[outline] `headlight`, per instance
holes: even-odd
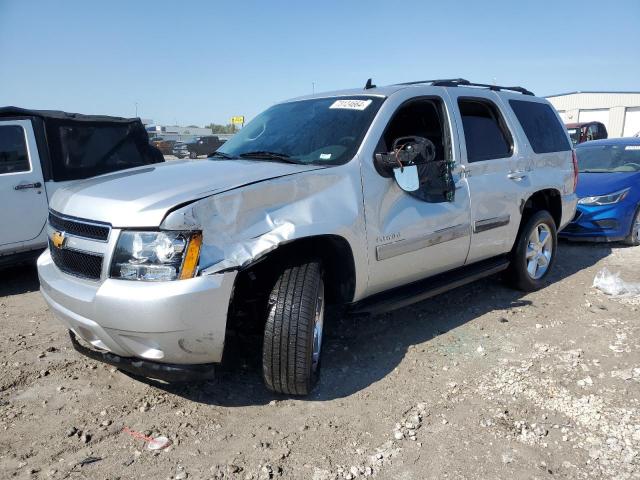
[[[123,231],[119,237],[113,257],[110,272],[110,277],[132,280],[155,281],[166,281],[180,279],[192,278],[196,272],[202,239],[201,232],[187,232],[165,231],[160,232],[142,231]]]
[[[585,205],[607,205],[616,203],[624,199],[627,195],[630,189],[631,188],[627,188],[610,194],[598,196],[594,196],[586,197],[579,199],[578,204]]]

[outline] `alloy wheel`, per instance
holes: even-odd
[[[553,247],[552,234],[550,228],[544,223],[540,223],[534,228],[529,237],[528,242],[526,255],[527,271],[529,275],[532,279],[537,280],[544,276],[549,267],[553,253]]]

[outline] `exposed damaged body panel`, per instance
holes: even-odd
[[[314,170],[257,183],[204,198],[171,212],[162,223],[161,228],[171,230],[202,230],[203,240],[200,259],[200,272],[205,275],[227,270],[245,267],[283,244],[317,235],[336,235],[345,239],[351,245],[356,265],[356,283],[362,291],[366,286],[366,253],[361,246],[361,240],[365,235],[362,200],[362,189],[358,175],[351,175],[348,171],[358,171],[357,161],[346,165]]]

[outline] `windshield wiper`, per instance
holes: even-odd
[[[587,169],[583,170],[579,170],[579,173],[609,173],[609,170],[603,169]]]
[[[217,157],[227,159],[231,159],[236,158],[224,152],[216,151],[209,155],[211,157]]]
[[[282,153],[266,151],[253,151],[240,154],[239,157],[244,158],[250,158],[268,160],[272,160],[281,161],[287,163],[300,164],[301,162],[292,159],[289,155]]]

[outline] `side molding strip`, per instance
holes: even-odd
[[[478,233],[497,228],[510,224],[510,215],[504,215],[502,216],[496,217],[480,220],[474,222],[474,233]]]
[[[467,223],[439,230],[425,236],[409,240],[403,240],[388,244],[376,246],[376,257],[378,261],[385,260],[397,256],[419,250],[427,247],[446,242],[470,235],[470,224]]]

